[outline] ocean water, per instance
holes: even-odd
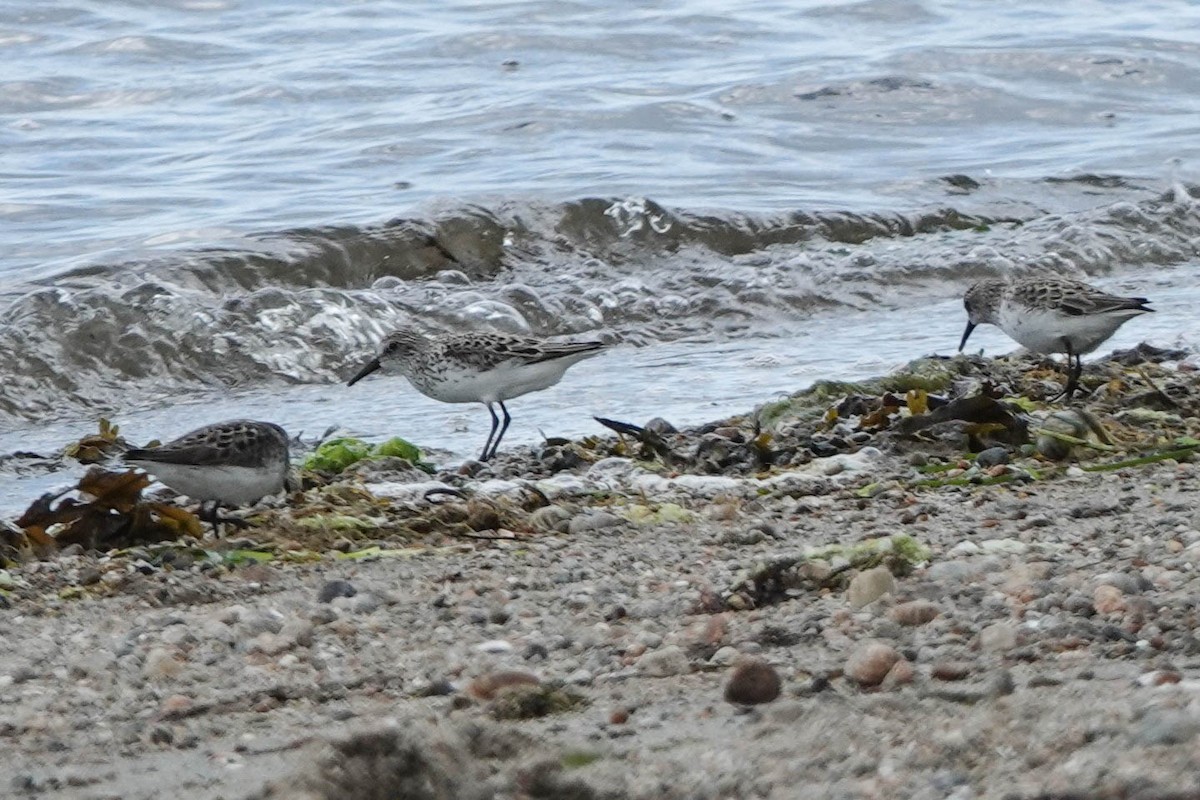
[[[1200,207],[1193,198],[1200,111],[1200,8],[1188,3],[980,2],[735,3],[493,2],[250,3],[227,0],[0,3],[0,440],[0,452],[51,451],[110,417],[135,441],[176,435],[199,423],[248,414],[314,434],[332,426],[369,438],[402,435],[454,459],[476,453],[488,428],[483,408],[434,404],[394,377],[343,386],[389,326],[412,318],[432,327],[471,327],[607,339],[613,350],[573,368],[557,388],[513,402],[509,444],[599,431],[592,414],[641,421],[660,414],[682,425],[731,414],[820,378],[875,375],[923,354],[953,352],[964,322],[958,297],[979,276],[1054,272],[1153,297],[1159,313],[1131,321],[1111,344],[1194,345]],[[1,508],[14,508],[69,474],[41,472],[12,459],[0,466]],[[993,353],[1012,349],[1001,333],[980,331],[971,342]]]

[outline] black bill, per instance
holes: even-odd
[[[976,323],[968,322],[960,342],[959,351],[960,352],[964,349],[969,337],[974,329],[976,328]]]
[[[348,381],[347,385],[352,386],[357,382],[374,372],[380,369],[381,365],[379,358],[373,358],[353,377]]]

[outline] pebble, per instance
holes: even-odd
[[[998,669],[987,682],[987,691],[990,696],[997,697],[1011,695],[1015,690],[1015,682],[1010,671],[1006,669]]]
[[[796,700],[784,700],[772,705],[770,712],[770,719],[775,722],[785,724],[789,724],[794,723],[805,717],[808,712],[808,706],[804,702]]]
[[[858,610],[863,608],[886,594],[894,593],[895,587],[895,581],[893,575],[886,567],[879,566],[858,573],[851,581],[848,590],[848,600],[851,608]]]
[[[982,629],[979,634],[979,643],[980,649],[986,652],[1001,652],[1014,648],[1017,643],[1017,629],[1009,623],[994,623]]]
[[[343,580],[332,580],[325,583],[318,592],[317,600],[321,603],[331,603],[335,598],[344,597],[354,597],[357,593],[357,589],[350,582]]]
[[[596,511],[588,511],[577,515],[571,519],[567,527],[567,532],[571,535],[576,535],[594,532],[614,527],[620,524],[625,520],[607,511],[598,510]]]
[[[950,662],[940,662],[933,665],[930,674],[935,679],[945,681],[956,681],[965,679],[971,673],[971,665],[967,662],[952,661]]]
[[[779,696],[783,684],[776,669],[764,660],[757,658],[747,658],[735,665],[731,672],[724,691],[724,699],[729,702],[746,705],[753,705],[771,702]]]
[[[979,546],[981,552],[991,554],[1022,555],[1026,553],[1030,547],[1027,544],[1016,539],[1006,538],[999,539],[990,539],[980,542]]]
[[[940,610],[936,603],[926,600],[915,600],[903,603],[891,608],[890,617],[899,624],[907,626],[917,626],[925,624],[939,616]]]
[[[513,652],[515,648],[511,643],[505,640],[489,640],[476,645],[475,649],[483,653],[496,654],[507,654]]]
[[[1185,711],[1175,710],[1151,709],[1144,715],[1132,734],[1134,740],[1141,744],[1153,746],[1158,745],[1178,745],[1188,743],[1200,733],[1200,720],[1193,714]]]
[[[162,718],[169,719],[185,716],[195,704],[191,697],[180,694],[173,694],[165,698],[159,705],[159,714]]]
[[[981,469],[985,469],[1000,465],[1008,464],[1010,460],[1009,452],[1003,447],[992,447],[982,451],[975,457],[975,462]]]
[[[171,678],[179,675],[183,668],[182,662],[176,658],[174,651],[170,649],[157,647],[151,649],[147,654],[142,667],[142,677],[153,680]]]
[[[577,685],[591,685],[594,681],[594,676],[592,672],[583,668],[578,668],[565,677],[566,683]]]
[[[538,686],[541,682],[537,677],[527,672],[506,670],[493,672],[482,675],[472,680],[467,687],[467,692],[478,699],[483,700],[491,700],[502,690],[517,686]]]
[[[741,653],[736,647],[726,645],[720,648],[709,658],[709,663],[718,666],[728,666],[733,664],[741,657]]]
[[[343,601],[346,607],[355,614],[369,614],[379,609],[383,603],[382,598],[373,592],[365,591],[356,594]],[[342,602],[335,605],[341,606]]]
[[[885,690],[889,690],[913,683],[915,679],[915,670],[910,662],[903,657],[894,664],[885,677],[881,685]]]
[[[1100,584],[1093,592],[1092,605],[1097,613],[1106,615],[1119,613],[1124,611],[1126,606],[1122,590],[1110,584]]]
[[[683,649],[675,645],[669,645],[659,649],[648,651],[637,662],[638,669],[642,674],[652,677],[666,677],[688,673],[690,669],[690,664],[686,654]]]
[[[894,648],[885,643],[877,641],[865,641],[858,646],[848,659],[843,671],[847,677],[862,686],[875,686],[881,683],[901,656]]]

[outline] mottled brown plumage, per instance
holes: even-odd
[[[216,531],[222,520],[217,517],[220,505],[238,506],[254,502],[264,496],[280,492],[285,488],[290,467],[289,442],[286,432],[276,424],[246,420],[231,420],[202,427],[158,447],[128,450],[123,457],[125,461],[146,471],[171,488],[200,502],[209,501],[213,502],[208,517]]]
[[[977,324],[994,324],[1027,349],[1040,353],[1065,353],[1068,358],[1068,380],[1063,392],[1069,398],[1077,387],[1082,368],[1081,356],[1094,350],[1131,317],[1152,311],[1146,298],[1112,295],[1086,283],[1062,278],[1035,278],[1013,281],[987,280],[976,283],[964,295],[964,306],[968,314],[968,322],[960,343],[960,352]]]
[[[480,402],[488,408],[493,424],[480,459],[486,461],[494,455],[511,419],[504,401],[556,384],[570,365],[602,351],[604,344],[597,341],[573,342],[550,342],[533,337],[489,332],[475,332],[429,336],[407,326],[389,334],[380,345],[377,357],[368,362],[347,384],[352,385],[378,369],[394,370],[405,376],[418,391],[434,399],[449,403]],[[498,404],[505,417],[502,426],[492,404]]]

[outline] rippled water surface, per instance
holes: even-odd
[[[558,388],[514,402],[513,442],[593,431],[590,414],[695,422],[734,412],[823,375],[866,375],[957,343],[962,287],[981,275],[1044,272],[1083,276],[1158,299],[1159,314],[1129,323],[1115,342],[1192,343],[1200,216],[1189,192],[1200,125],[1200,6],[1181,3],[1017,3],[878,0],[857,3],[617,2],[10,2],[0,1],[0,346],[0,449],[49,448],[112,415],[138,440],[180,432],[201,418],[253,414],[315,433],[334,423],[371,437],[400,433],[460,457],[477,450],[487,412],[427,402],[398,379],[340,386],[389,325],[415,317],[430,324],[603,337],[617,345],[610,354],[574,367]],[[1009,347],[1000,334],[978,340],[991,351]]]

